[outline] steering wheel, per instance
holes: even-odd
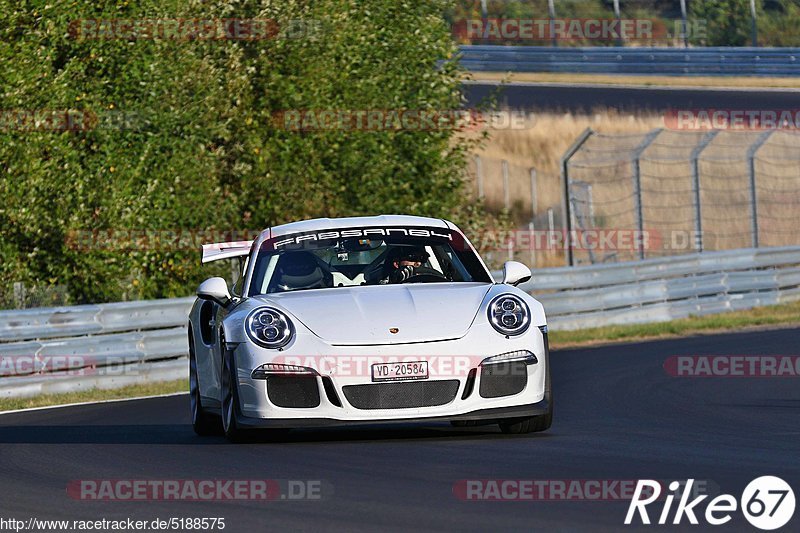
[[[401,282],[404,283],[422,283],[433,282],[450,281],[447,277],[441,274],[437,273],[422,273],[413,275]]]

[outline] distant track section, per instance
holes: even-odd
[[[576,85],[553,83],[528,83],[520,82],[503,86],[500,90],[498,101],[502,107],[532,111],[561,111],[579,113],[587,113],[599,108],[611,108],[621,111],[642,111],[663,112],[668,109],[732,109],[737,110],[800,109],[800,91],[788,89],[737,89],[615,86],[609,85]],[[472,82],[464,85],[468,106],[473,107],[499,88],[498,82]]]
[[[773,77],[800,76],[800,48],[705,47],[689,48],[650,47],[577,47],[515,46],[488,45],[465,45],[460,47],[463,65],[471,71],[552,72],[563,73],[626,74],[651,74],[685,76],[750,76]]]

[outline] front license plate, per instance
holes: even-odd
[[[415,380],[426,379],[429,377],[428,370],[428,361],[421,361],[417,362],[407,362],[372,364],[372,381],[384,381]]]

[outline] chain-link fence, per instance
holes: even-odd
[[[539,267],[567,264],[600,264],[706,251],[780,246],[800,244],[800,232],[796,227],[800,219],[800,134],[779,130],[755,131],[680,131],[657,129],[644,133],[607,135],[587,129],[563,157],[561,176],[537,174],[535,169],[497,159],[476,157],[469,169],[475,180],[475,193],[497,212],[505,208],[513,217],[518,230],[510,235],[478,236],[480,250],[494,266],[512,258]]]
[[[14,282],[12,286],[14,290],[7,292],[0,292],[0,309],[24,309],[44,307],[52,307],[72,304],[66,285],[32,285],[19,282]]]
[[[800,238],[795,226],[800,218],[800,135],[784,131],[711,131],[681,132],[657,129],[646,134],[632,135],[602,135],[588,130],[584,140],[564,165],[564,184],[567,188],[573,240],[580,240],[582,232],[622,230],[639,239],[633,246],[606,248],[572,243],[574,263],[632,260],[700,251],[799,244]]]

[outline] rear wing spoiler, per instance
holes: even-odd
[[[202,245],[202,250],[201,263],[207,263],[219,260],[228,259],[245,256],[249,254],[254,241],[241,241],[220,243],[206,244]]]

